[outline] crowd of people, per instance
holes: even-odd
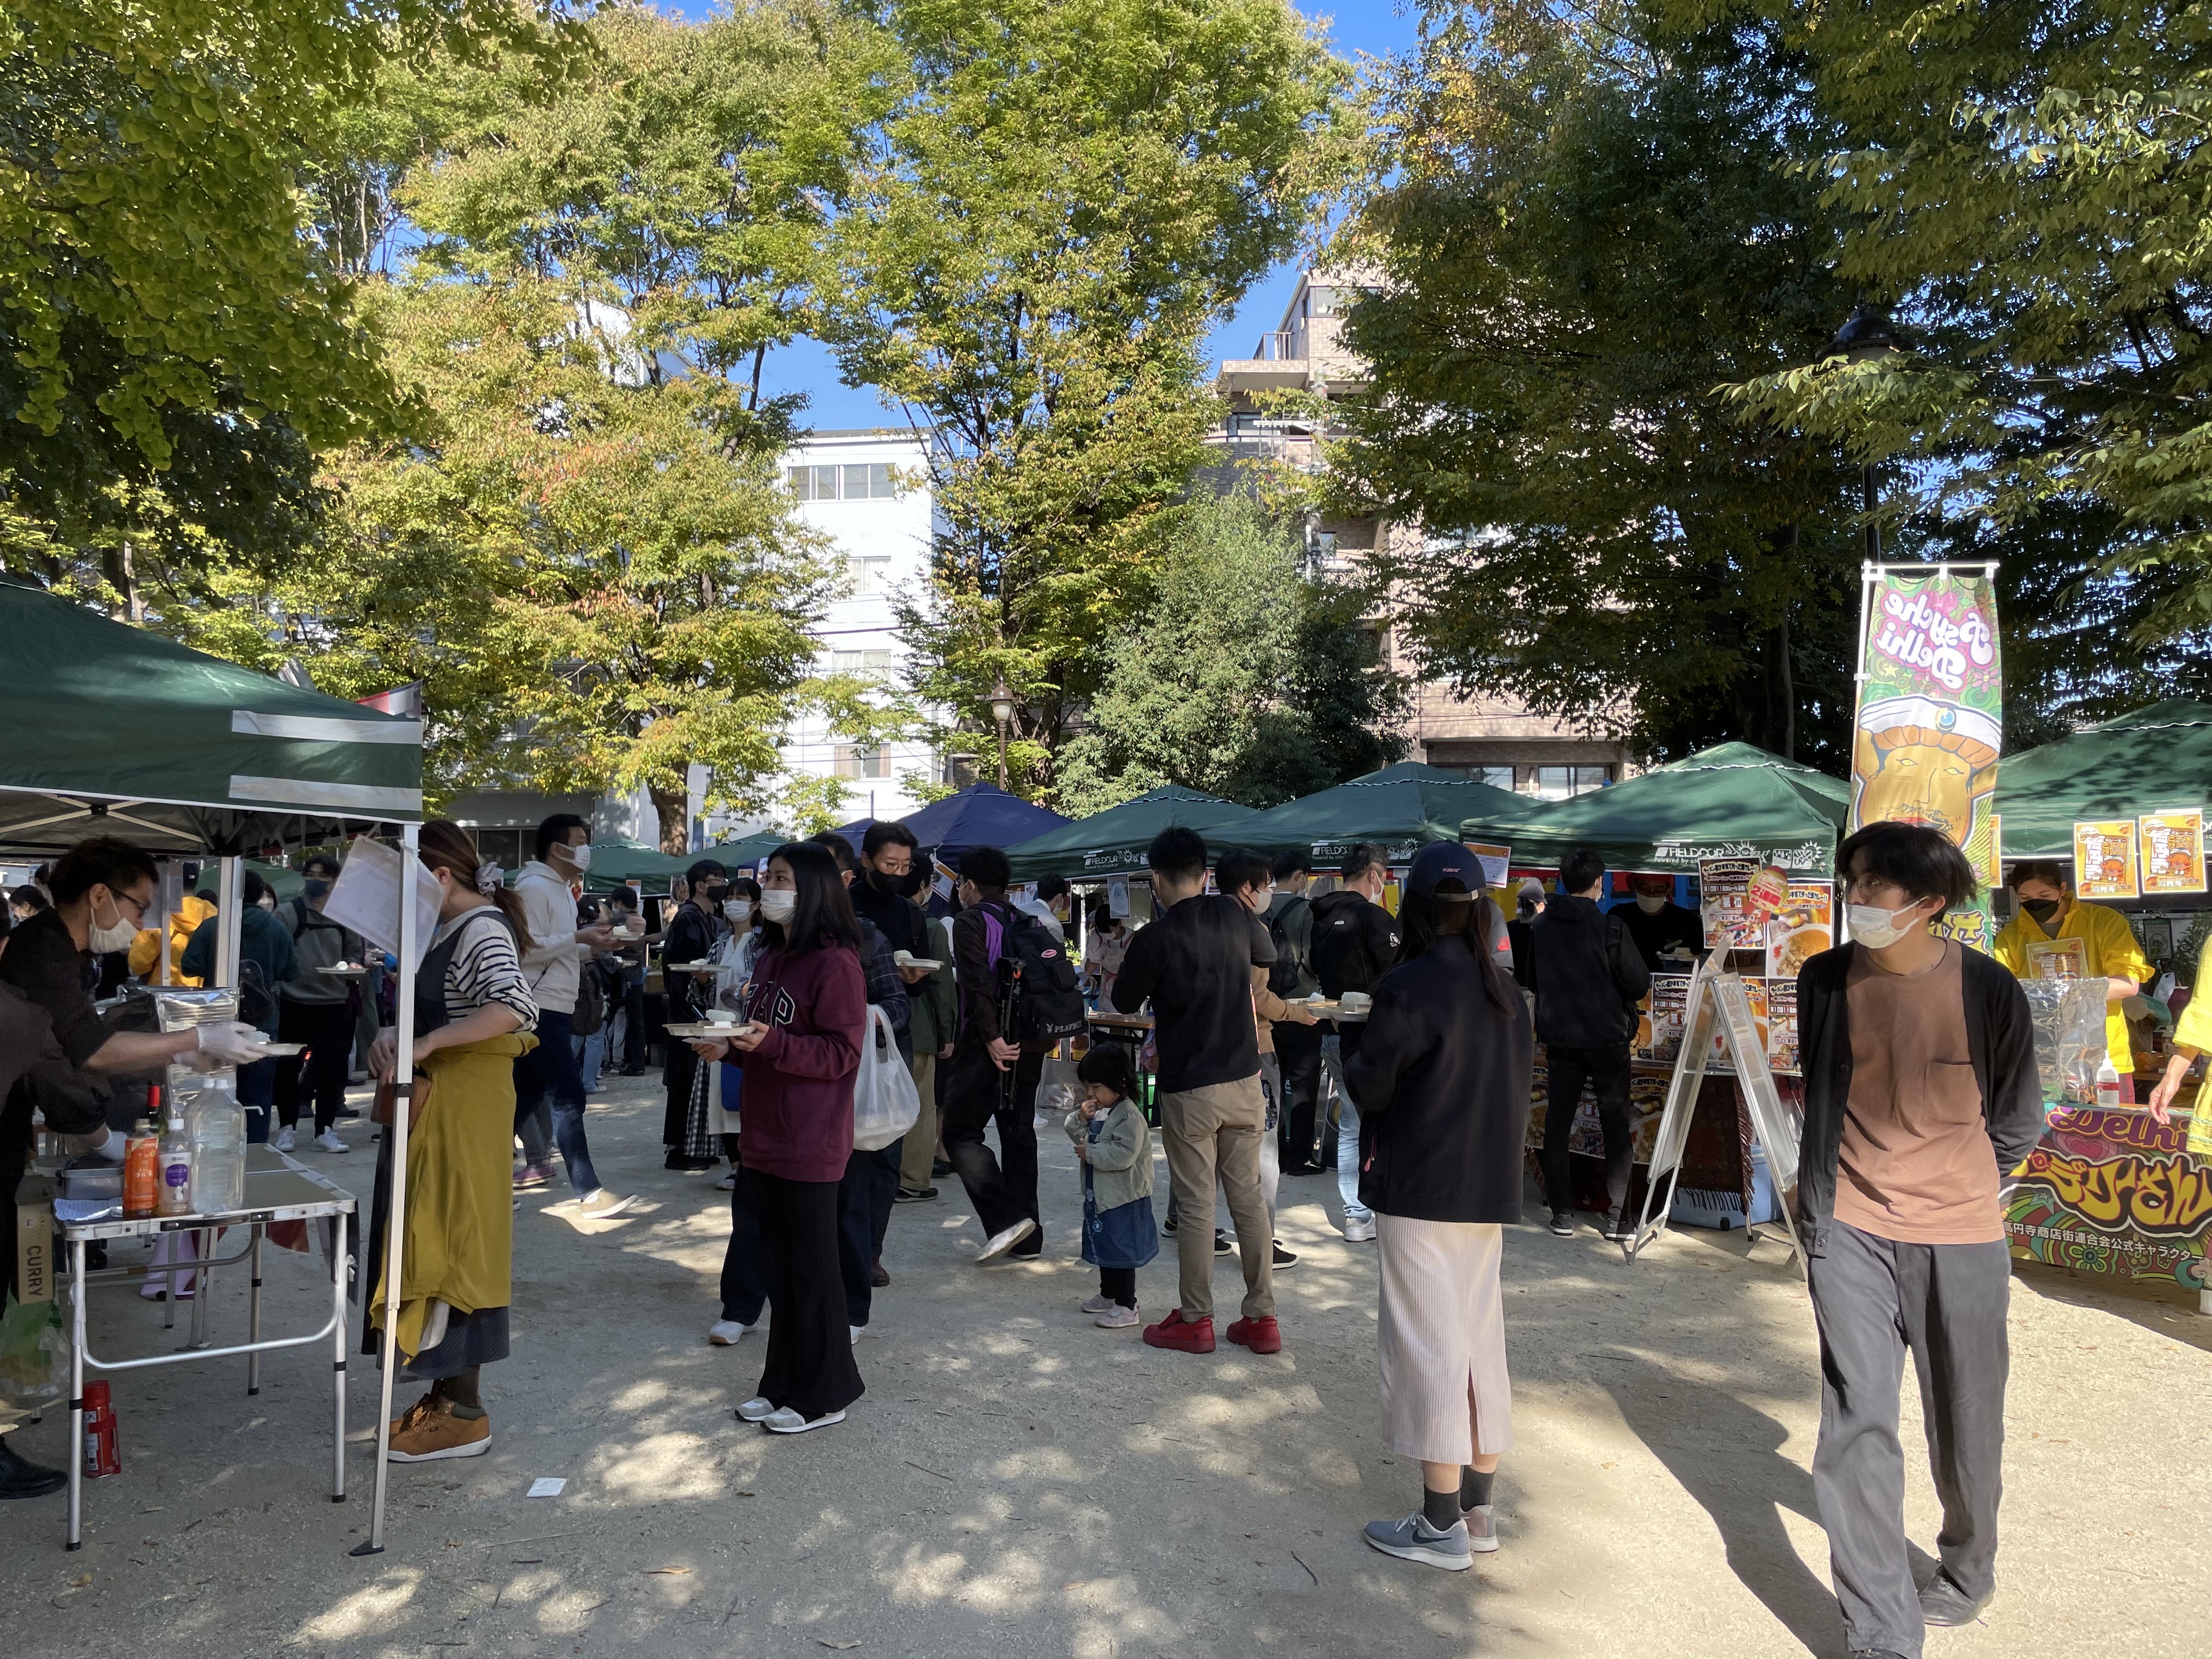
[[[1016,900],[1006,854],[986,846],[961,853],[950,916],[931,914],[921,848],[896,823],[781,846],[753,877],[702,859],[655,934],[625,898],[579,902],[589,826],[557,816],[511,885],[453,823],[424,824],[419,856],[439,885],[438,923],[416,981],[414,1054],[403,1066],[386,1024],[368,1058],[412,1127],[396,1345],[404,1379],[427,1386],[391,1427],[396,1461],[474,1456],[492,1443],[481,1369],[508,1354],[514,1194],[549,1182],[556,1149],[581,1215],[614,1216],[629,1201],[599,1184],[585,1128],[586,1098],[602,1065],[643,1069],[645,951],[661,947],[667,1023],[693,1034],[667,1047],[663,1142],[672,1170],[729,1169],[731,1227],[709,1342],[733,1347],[769,1321],[758,1382],[736,1414],[782,1436],[839,1425],[866,1389],[854,1350],[880,1290],[890,1218],[957,1178],[976,1224],[981,1265],[1044,1254],[1037,1135],[1042,1068],[1069,1028],[1060,998],[1151,1019],[1141,1048],[1094,1040],[1078,1061],[1062,1125],[1080,1167],[1080,1256],[1098,1275],[1082,1311],[1162,1350],[1282,1352],[1275,1273],[1296,1262],[1274,1225],[1280,1176],[1337,1170],[1346,1241],[1377,1244],[1377,1339],[1385,1438],[1423,1474],[1419,1507],[1364,1529],[1384,1553],[1455,1571],[1499,1544],[1493,1486],[1512,1431],[1501,1273],[1507,1227],[1520,1221],[1535,1044],[1543,1043],[1549,1091],[1540,1168],[1553,1232],[1577,1231],[1567,1130],[1587,1088],[1605,1146],[1601,1235],[1624,1236],[1632,1163],[1628,1044],[1655,966],[1694,945],[1696,916],[1644,878],[1610,909],[1602,859],[1579,849],[1507,920],[1468,848],[1439,842],[1413,858],[1393,915],[1381,848],[1354,847],[1316,898],[1307,859],[1210,852],[1196,832],[1165,830],[1149,848],[1150,919],[1097,915],[1078,977],[1064,882]],[[1853,1654],[1914,1659],[1923,1627],[1974,1619],[1994,1594],[2009,1275],[1998,1187],[2040,1133],[2044,1113],[2027,1000],[2008,966],[2029,939],[2079,938],[2116,1004],[2137,990],[2148,964],[2049,867],[2013,872],[2022,916],[1985,957],[1931,931],[1976,889],[1964,855],[1936,830],[1884,822],[1844,841],[1837,872],[1852,940],[1810,959],[1799,978],[1805,1114],[1796,1211],[1821,1348],[1820,1433],[1813,1472]],[[238,1068],[240,1097],[333,1152],[358,1006],[319,970],[364,949],[320,912],[337,866],[311,860],[302,899],[277,907],[248,874],[240,930],[240,1018],[172,1035],[118,1029],[94,1006],[106,960],[124,951],[142,974],[167,950],[179,980],[213,974],[213,898],[189,901],[161,927],[153,860],[120,841],[90,841],[14,896],[0,967],[0,1200],[11,1206],[37,1115],[94,1158],[121,1155],[102,1101],[114,1083],[191,1055]],[[1899,1395],[1906,1356],[1917,1370],[1943,1522],[1936,1577],[1916,1587],[1903,1523]],[[895,1048],[913,1122],[890,1145],[855,1146],[855,1078]],[[390,1145],[381,1139],[362,1276],[363,1349],[380,1352]],[[62,1478],[22,1462],[0,1437],[0,1497],[33,1496]],[[1237,1314],[1216,1335],[1215,1261],[1233,1252],[1243,1282]],[[1139,1276],[1174,1242],[1174,1288],[1148,1322]],[[1156,1139],[1169,1171],[1166,1217],[1154,1214]],[[266,1054],[272,1036],[307,1048],[288,1062]],[[2150,1102],[2163,1114],[2179,1068]]]

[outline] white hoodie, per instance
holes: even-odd
[[[568,883],[544,862],[533,860],[523,866],[514,888],[523,901],[532,948],[524,954],[520,962],[533,999],[542,1011],[573,1015],[579,991],[579,963],[591,950],[577,943],[577,901]]]

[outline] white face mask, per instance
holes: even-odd
[[[1917,907],[1911,904],[1893,911],[1876,906],[1854,903],[1846,907],[1851,937],[1857,942],[1876,950],[1894,944],[1911,931],[1912,921],[1899,922],[1897,918],[1911,916]]]
[[[574,870],[580,873],[587,872],[591,868],[592,848],[589,844],[571,847],[567,849],[568,856]]]
[[[762,915],[766,921],[781,925],[788,923],[795,915],[798,905],[795,890],[770,890],[763,891],[760,902]]]
[[[749,920],[752,908],[751,901],[744,899],[732,899],[726,902],[723,909],[726,918],[732,923],[743,923]]]
[[[111,896],[110,902],[118,919],[112,926],[104,926],[98,921],[95,913],[88,918],[88,932],[89,949],[94,954],[103,954],[126,950],[132,945],[139,930],[123,916],[120,908]]]
[[[1664,896],[1640,895],[1636,896],[1636,903],[1640,911],[1648,915],[1656,915],[1662,911],[1667,902]]]

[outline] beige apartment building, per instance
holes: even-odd
[[[1446,683],[1420,678],[1386,607],[1372,619],[1393,665],[1415,680],[1409,757],[1444,769],[1541,798],[1564,799],[1632,775],[1636,768],[1625,743],[1578,733],[1563,721],[1530,711],[1504,695],[1458,696]],[[1303,272],[1279,328],[1261,337],[1252,358],[1223,360],[1216,386],[1228,399],[1229,411],[1212,438],[1225,465],[1273,461],[1306,468],[1316,465],[1322,433],[1316,419],[1290,417],[1264,406],[1269,393],[1306,392],[1339,398],[1364,386],[1364,368],[1340,342],[1344,312],[1362,285],[1358,273],[1317,270]],[[1324,575],[1349,574],[1379,547],[1407,551],[1419,545],[1419,525],[1371,519],[1317,519],[1308,530],[1313,568]]]

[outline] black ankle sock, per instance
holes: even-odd
[[[1449,1491],[1442,1492],[1424,1489],[1424,1512],[1430,1524],[1439,1531],[1448,1530],[1461,1521],[1459,1494]]]
[[[1463,1509],[1491,1504],[1495,1471],[1479,1472],[1468,1466],[1463,1468],[1458,1502]]]

